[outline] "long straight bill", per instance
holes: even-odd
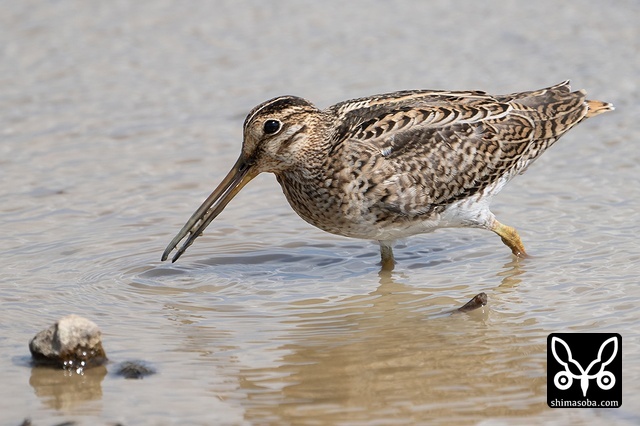
[[[239,191],[258,174],[241,156],[227,175],[219,185],[200,206],[166,248],[160,260],[164,261],[168,258],[169,254],[186,235],[188,237],[173,257],[172,262],[176,261],[205,229],[223,210]]]

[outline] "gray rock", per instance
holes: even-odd
[[[62,318],[52,326],[40,332],[30,341],[29,346],[33,359],[36,364],[52,365],[58,367],[79,372],[87,368],[102,365],[108,360],[101,343],[101,332],[95,323],[85,318],[75,315],[69,315]]]
[[[156,370],[145,362],[136,360],[137,361],[127,361],[120,363],[117,367],[115,374],[123,377],[127,379],[141,379],[148,376],[155,374]]]

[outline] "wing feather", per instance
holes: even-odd
[[[368,192],[375,191],[380,206],[396,214],[416,216],[442,209],[453,202],[476,195],[481,196],[483,192],[503,183],[520,173],[550,145],[585,116],[587,109],[584,92],[571,92],[567,82],[546,89],[500,96],[492,96],[476,91],[463,92],[433,91],[398,92],[371,98],[363,98],[338,104],[328,109],[340,123],[333,136],[333,151],[340,151],[342,160],[364,154],[370,167],[365,167],[358,178],[366,180]]]

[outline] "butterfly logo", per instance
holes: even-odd
[[[571,387],[574,379],[579,380],[583,395],[585,398],[588,389],[590,380],[595,379],[599,388],[603,390],[609,390],[615,385],[616,379],[613,374],[605,369],[616,357],[619,347],[618,340],[616,336],[610,338],[603,342],[599,349],[597,358],[590,363],[585,370],[580,363],[575,360],[569,347],[566,342],[557,336],[553,336],[551,343],[552,352],[554,357],[559,364],[564,367],[564,370],[557,373],[554,378],[554,385],[561,390],[565,390]],[[605,349],[608,345],[612,345],[612,355],[605,361],[602,360]],[[570,370],[573,365],[575,371],[579,371],[578,375]],[[597,368],[597,372],[591,372]],[[566,356],[566,360],[562,359]],[[560,350],[561,347],[564,351]]]

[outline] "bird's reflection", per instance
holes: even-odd
[[[288,352],[276,365],[266,368],[247,368],[239,372],[240,382],[247,391],[247,420],[275,418],[284,423],[294,423],[308,416],[324,422],[363,421],[373,418],[420,422],[434,415],[452,416],[461,409],[471,413],[502,414],[516,411],[509,404],[509,398],[515,391],[530,395],[528,404],[519,403],[518,414],[532,414],[544,409],[543,400],[545,389],[544,365],[542,357],[524,370],[519,363],[521,358],[540,343],[524,335],[519,335],[507,324],[492,325],[490,309],[486,308],[466,314],[443,316],[438,314],[461,302],[450,296],[437,295],[444,289],[417,288],[402,282],[407,278],[401,273],[382,271],[379,275],[380,284],[374,291],[366,295],[351,297],[332,307],[320,306],[291,308],[290,317],[294,326],[282,348]],[[512,285],[524,272],[521,263],[509,263],[498,275],[502,277],[501,285]]]
[[[330,269],[333,276],[324,280],[339,280],[332,289],[374,281],[378,283],[372,291],[340,296],[318,297],[318,293],[300,298],[300,293],[289,293],[291,298],[278,296],[270,303],[255,295],[250,306],[232,303],[230,294],[218,303],[211,296],[206,304],[198,285],[192,288],[201,303],[195,303],[185,294],[190,303],[166,305],[172,312],[173,323],[190,328],[184,349],[210,355],[215,371],[221,372],[237,383],[248,422],[259,422],[272,418],[273,423],[292,424],[311,417],[320,423],[355,422],[377,418],[419,423],[433,415],[454,416],[464,410],[472,419],[480,415],[530,415],[545,409],[546,384],[543,340],[522,331],[503,307],[513,305],[513,299],[519,297],[517,287],[526,277],[528,259],[515,259],[506,263],[491,276],[484,276],[477,282],[469,278],[468,270],[457,267],[465,262],[464,254],[432,253],[434,277],[429,281],[429,273],[417,273],[415,268],[382,271],[371,263],[374,253],[344,260],[339,254],[322,256],[331,249],[323,248],[299,262],[285,262],[281,253],[268,259],[255,253],[240,257],[238,265],[226,256],[223,260],[209,259],[205,267],[215,266],[217,275],[223,276],[231,270],[237,274],[251,266],[272,273],[281,287],[297,281],[299,268],[307,266],[309,276],[318,276],[317,268]],[[487,292],[489,305],[470,312],[452,315],[450,311],[461,306],[479,292]],[[211,319],[216,327],[197,326],[203,316]],[[231,292],[235,287],[209,288],[208,292]],[[220,398],[224,398],[224,389],[210,389]],[[215,347],[223,347],[233,356],[217,351]],[[325,257],[338,260],[327,266]],[[359,273],[351,268],[365,265]],[[517,409],[511,405],[516,395]],[[253,264],[257,257],[264,262]],[[526,368],[520,363],[527,358]]]

